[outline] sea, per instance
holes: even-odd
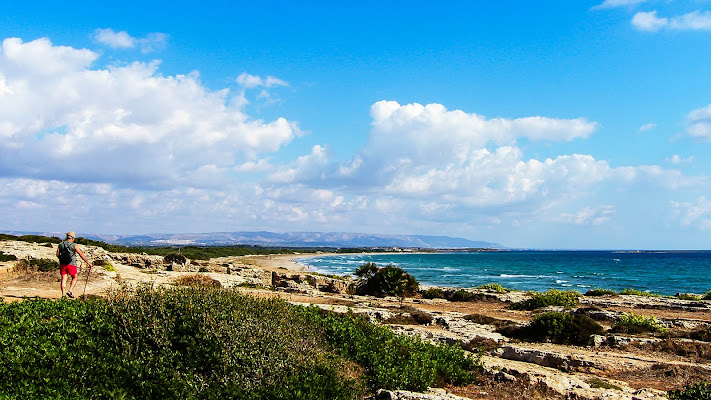
[[[382,267],[390,264],[402,268],[417,279],[422,286],[433,286],[471,288],[490,283],[498,283],[507,288],[525,291],[545,291],[549,289],[574,290],[584,293],[593,288],[620,290],[633,289],[664,295],[683,293],[703,294],[711,290],[711,251],[496,251],[490,252],[409,253],[327,255],[293,260],[316,272],[339,275],[353,275],[357,267],[367,262],[373,262]]]

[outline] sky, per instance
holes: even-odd
[[[248,231],[297,232],[344,232],[440,235],[495,242],[514,248],[593,249],[711,249],[711,0],[473,1],[244,2],[240,1],[165,2],[1,1],[0,2],[0,230],[102,234],[133,234]]]

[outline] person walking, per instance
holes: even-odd
[[[66,237],[58,246],[56,254],[59,259],[61,279],[60,282],[60,288],[62,293],[62,297],[66,296],[70,298],[74,298],[72,291],[76,284],[78,279],[77,254],[81,257],[82,260],[88,264],[90,268],[93,266],[87,259],[78,245],[74,243],[75,237],[75,233],[71,231],[66,233]],[[67,277],[67,275],[71,276],[71,280],[69,290],[65,292]]]

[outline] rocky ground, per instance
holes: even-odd
[[[95,266],[89,276],[87,266],[81,266],[75,294],[99,295],[121,284],[151,283],[158,285],[169,285],[182,276],[200,273],[219,281],[224,286],[235,286],[256,296],[277,296],[295,304],[312,304],[332,311],[364,313],[375,323],[389,324],[395,331],[439,342],[458,343],[468,349],[484,349],[485,372],[477,383],[464,387],[439,388],[428,394],[415,394],[404,392],[382,393],[382,398],[403,399],[456,399],[663,399],[667,391],[704,380],[711,381],[711,343],[686,339],[614,334],[595,336],[587,346],[568,346],[549,343],[530,343],[514,340],[495,332],[502,319],[524,325],[536,312],[511,310],[508,306],[513,302],[527,298],[527,294],[519,292],[501,293],[471,290],[480,293],[479,301],[451,302],[441,299],[408,298],[401,302],[395,298],[379,298],[346,294],[347,281],[310,273],[291,261],[295,256],[230,257],[183,264],[166,264],[160,256],[106,253],[103,249],[83,246],[84,252],[91,261],[106,260],[114,267]],[[620,313],[628,312],[655,317],[673,332],[709,329],[711,325],[711,302],[634,296],[583,297],[579,308],[587,308],[587,314],[608,328]],[[26,297],[58,298],[60,294],[58,272],[39,273],[18,268],[15,261],[0,263],[0,297],[5,301],[18,301]],[[0,251],[18,257],[53,258],[57,247],[19,242],[0,242]],[[493,321],[483,321],[479,316],[494,317]]]

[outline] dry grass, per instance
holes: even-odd
[[[199,274],[182,275],[174,280],[174,284],[178,286],[208,286],[221,287],[221,283],[217,280],[205,275],[197,273]]]

